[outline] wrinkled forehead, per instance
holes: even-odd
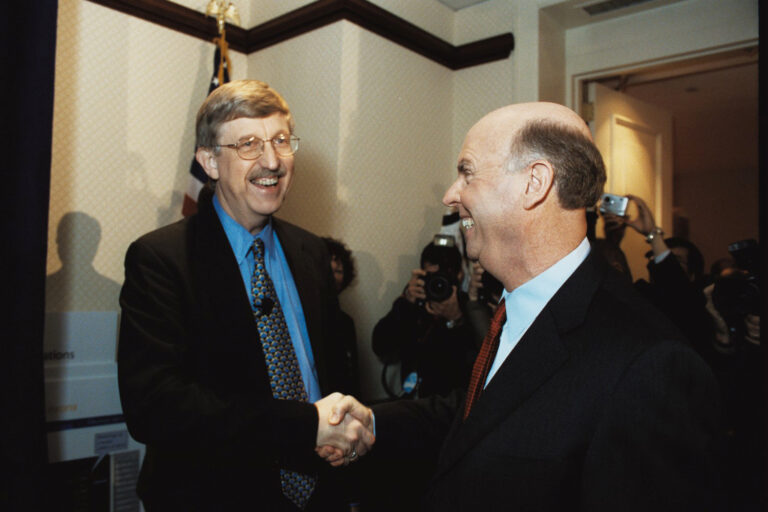
[[[464,140],[459,156],[459,161],[466,160],[491,158],[506,155],[509,151],[511,143],[516,132],[514,125],[490,118],[483,118],[469,130]]]

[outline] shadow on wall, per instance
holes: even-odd
[[[74,311],[105,311],[118,310],[118,303],[120,284],[97,272],[93,263],[101,238],[101,226],[97,220],[84,212],[68,212],[61,219],[57,228],[56,244],[59,257],[63,266],[57,271],[48,275],[46,281],[46,312]]]

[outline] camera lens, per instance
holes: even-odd
[[[441,302],[447,299],[451,296],[453,283],[447,275],[437,272],[435,273],[428,273],[424,278],[424,287],[427,300],[437,302]]]

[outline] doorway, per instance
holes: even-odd
[[[758,192],[758,50],[756,46],[656,67],[594,77],[579,82],[580,96],[586,100],[590,82],[596,82],[608,88],[670,112],[673,118],[671,191],[667,190],[671,198],[672,230],[667,229],[667,235],[683,236],[697,245],[704,255],[706,271],[715,261],[728,256],[727,246],[734,241],[759,237]],[[582,101],[581,112],[586,118],[589,114],[588,101]],[[633,236],[640,237],[637,233],[626,233]]]

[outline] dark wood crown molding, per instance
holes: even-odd
[[[459,46],[454,46],[399,17],[365,0],[319,0],[247,30],[227,24],[227,40],[231,49],[248,54],[340,20],[347,20],[453,70],[460,69],[507,58],[514,48],[514,37],[511,32]],[[195,10],[164,0],[90,0],[90,1],[195,37],[209,41],[218,35],[215,20]]]

